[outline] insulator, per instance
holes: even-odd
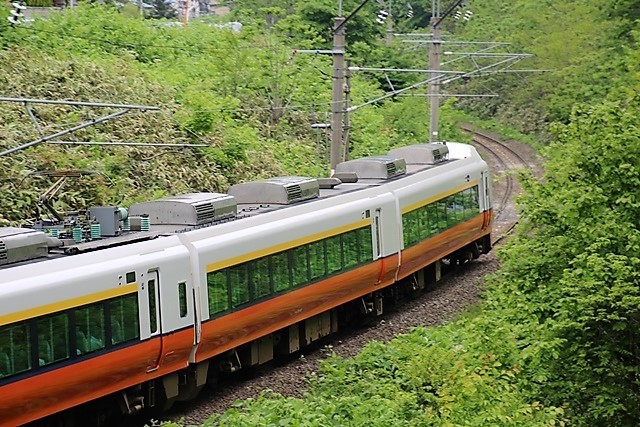
[[[148,215],[143,215],[141,218],[141,223],[140,230],[144,232],[145,231],[149,231],[150,229],[150,220]]]
[[[93,222],[95,223],[91,223],[90,230],[90,235],[92,239],[97,239],[101,237],[101,224],[98,222]]]
[[[387,18],[389,14],[387,11],[383,10],[381,10],[377,16],[376,22],[379,24],[383,24]]]
[[[77,243],[81,243],[82,241],[82,228],[80,227],[74,227],[72,231],[73,240]]]

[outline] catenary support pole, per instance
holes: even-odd
[[[343,24],[345,21],[345,17],[336,17],[334,21],[333,55],[332,108],[332,114],[331,127],[332,131],[331,136],[330,168],[332,173],[335,171],[335,167],[341,161],[343,124],[343,100],[344,70],[345,36],[346,32]]]

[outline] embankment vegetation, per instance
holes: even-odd
[[[463,40],[512,42],[512,51],[536,54],[524,68],[547,72],[499,74],[466,82],[465,91],[501,94],[499,98],[449,100],[443,107],[441,134],[448,140],[464,139],[455,125],[463,113],[500,122],[538,139],[544,145],[545,175],[539,179],[524,174],[520,224],[516,236],[500,251],[502,270],[489,279],[481,306],[445,327],[418,329],[387,344],[372,343],[354,359],[332,358],[312,380],[304,400],[268,394],[211,418],[207,425],[389,426],[520,425],[636,426],[640,415],[638,330],[640,325],[640,177],[638,9],[632,0],[570,2],[474,0],[474,16],[468,23],[447,22],[447,29]],[[331,92],[330,57],[294,54],[293,49],[328,48],[331,38],[327,30],[336,11],[332,1],[281,2],[237,0],[232,16],[245,24],[239,35],[203,20],[182,28],[129,16],[106,6],[85,6],[14,28],[0,23],[0,80],[3,96],[112,102],[162,107],[162,113],[137,113],[73,134],[74,140],[203,143],[208,147],[175,150],[43,144],[0,158],[0,223],[14,225],[34,215],[35,199],[51,183],[34,171],[80,169],[101,171],[66,189],[57,206],[78,209],[91,204],[119,204],[188,191],[224,191],[230,183],[278,174],[326,175],[326,135],[315,132],[310,124],[327,122]],[[426,141],[428,109],[423,97],[397,97],[357,111],[352,115],[351,150],[353,156],[383,152],[391,146]],[[383,29],[373,25],[373,9],[358,16],[349,32],[348,46],[356,65],[425,68],[426,57],[409,52],[400,42],[384,47]],[[40,138],[22,105],[0,103],[0,150]],[[96,116],[94,109],[38,105],[33,112],[48,133]],[[388,91],[388,80],[376,74],[354,74],[350,93],[356,105]],[[397,23],[400,30],[420,31],[425,25],[424,9],[415,6],[416,17]],[[397,85],[413,83],[420,77],[394,74],[389,77]],[[353,10],[359,2],[345,1],[345,10]],[[0,9],[2,23],[8,10]]]

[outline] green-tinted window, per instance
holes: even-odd
[[[280,292],[289,289],[291,281],[290,276],[288,257],[288,252],[281,252],[271,256],[273,282],[274,292]]]
[[[0,378],[13,375],[31,369],[31,341],[29,328],[27,322],[22,322],[0,327]]]
[[[476,185],[475,187],[465,190],[465,198],[464,196],[465,204],[465,215],[466,219],[472,218],[479,213],[478,194],[478,188]]]
[[[326,253],[325,241],[320,241],[309,244],[310,268],[311,280],[314,281],[321,278],[327,276]]]
[[[438,224],[438,232],[442,232],[448,228],[447,221],[447,216],[446,201],[447,200],[443,199],[436,202],[436,208]]]
[[[227,280],[227,269],[207,273],[207,284],[209,304],[209,311],[210,315],[224,311],[229,308]]]
[[[57,314],[41,318],[37,320],[38,359],[40,366],[46,365],[69,358],[69,322],[68,315],[66,312]]]
[[[291,249],[291,266],[293,282],[293,286],[299,286],[308,283],[309,281],[308,267],[307,246],[303,246]]]
[[[103,349],[105,348],[104,308],[102,303],[98,303],[74,310],[76,329],[76,353],[79,355]]]
[[[369,261],[373,259],[373,249],[372,234],[371,227],[366,227],[361,229],[357,230],[358,235],[359,249],[359,258],[361,262]]]
[[[406,213],[402,215],[403,234],[403,238],[405,246],[409,246],[415,243],[414,230],[414,210]]]
[[[147,288],[149,304],[150,331],[152,334],[157,332],[158,330],[156,307],[157,307],[156,296],[156,283],[155,279],[149,279],[147,283]]]
[[[264,257],[255,261],[251,262],[251,280],[253,291],[253,298],[260,298],[269,295],[271,292],[271,276],[269,266],[269,257]]]
[[[418,208],[420,209],[416,209],[413,213],[414,219],[413,217],[414,225],[414,237],[416,242],[418,242],[424,240],[423,231],[423,229],[422,208]]]
[[[328,276],[339,271],[342,270],[342,248],[340,236],[334,236],[326,239],[327,262],[328,272]]]
[[[178,297],[179,303],[180,317],[183,318],[187,316],[188,307],[187,302],[186,282],[182,282],[178,284]]]
[[[429,237],[429,228],[427,210],[426,205],[416,210],[417,222],[418,231],[417,236],[418,234],[418,241],[422,241]]]
[[[448,204],[449,214],[451,219],[450,226],[459,224],[464,221],[464,201],[462,193],[457,193],[449,197]]]
[[[426,206],[426,210],[428,221],[429,226],[428,227],[428,236],[432,236],[438,233],[439,221],[436,204],[433,203]]]
[[[345,265],[343,266],[346,268],[352,267],[358,264],[358,249],[357,234],[355,230],[342,234]]]
[[[112,335],[111,340],[114,345],[140,338],[139,337],[139,314],[137,294],[131,294],[113,299],[109,302],[110,313],[111,331]]]
[[[237,307],[248,302],[250,298],[249,286],[248,267],[247,263],[234,266],[228,268],[229,274],[229,281],[231,293],[232,307]]]

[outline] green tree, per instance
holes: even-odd
[[[579,425],[606,425],[633,426],[640,417],[639,378],[640,372],[640,353],[638,334],[640,317],[640,138],[634,129],[640,109],[640,96],[625,101],[609,102],[597,107],[584,107],[574,110],[570,124],[555,129],[559,141],[548,148],[547,172],[542,181],[527,180],[527,194],[521,199],[526,221],[526,231],[507,252],[505,294],[524,294],[530,311],[549,331],[549,339],[555,341],[554,350],[543,357],[549,376],[540,390],[540,396],[555,404],[569,403],[572,415]]]

